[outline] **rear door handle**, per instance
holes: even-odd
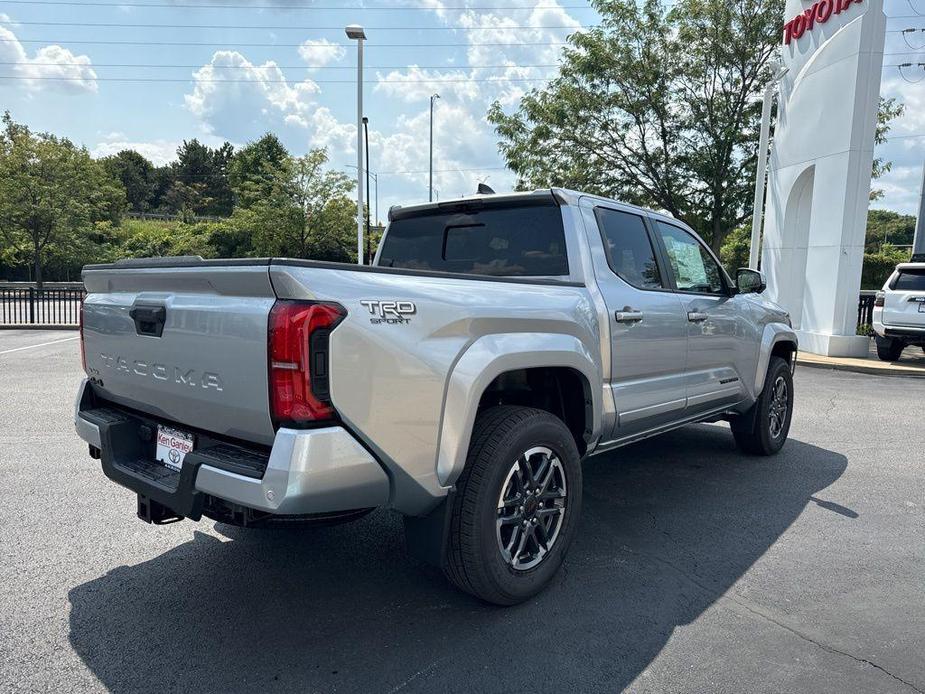
[[[692,311],[688,313],[688,320],[695,323],[707,321],[709,317],[707,313],[699,312]]]
[[[620,323],[633,323],[642,321],[644,316],[642,312],[629,310],[615,312],[615,320]]]

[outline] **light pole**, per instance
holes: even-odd
[[[357,264],[364,265],[363,227],[364,223],[363,206],[363,179],[362,175],[363,161],[363,134],[362,130],[363,110],[363,45],[366,38],[365,32],[362,26],[353,24],[346,26],[345,31],[348,39],[356,40],[358,48],[357,65],[357,188]]]
[[[439,94],[434,93],[430,98],[430,136],[429,159],[429,201],[433,202],[433,154],[434,132],[434,108],[435,100],[440,98]]]
[[[764,200],[765,196],[771,112],[774,97],[777,92],[780,79],[787,73],[789,68],[784,67],[772,60],[769,64],[774,73],[764,92],[763,101],[757,171],[755,186],[751,241],[749,257],[749,268],[757,270],[760,256],[761,229],[763,221]]]
[[[365,251],[366,259],[369,260],[370,242],[370,217],[372,210],[370,202],[370,187],[369,154],[369,137],[368,126],[369,118],[364,116],[362,119],[364,129],[365,143],[366,197],[366,212],[365,216],[366,226],[366,246]]]
[[[923,181],[920,198],[920,206],[913,239],[912,258],[912,262],[925,262],[925,170],[923,170]]]
[[[372,177],[374,191],[373,195],[374,199],[374,206],[375,212],[374,216],[377,218],[377,227],[379,223],[378,208],[378,175],[376,172],[366,171],[367,174]],[[352,168],[357,169],[356,165],[351,164],[343,166],[346,168]]]

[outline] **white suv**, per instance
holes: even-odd
[[[899,359],[904,348],[910,345],[916,345],[925,348],[925,262],[899,264],[876,297],[873,315],[873,329],[876,334],[877,353],[880,359],[886,361],[895,361]]]

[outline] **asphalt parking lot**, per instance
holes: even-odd
[[[135,496],[107,481],[71,428],[72,399],[81,374],[75,332],[0,332],[0,691],[229,692],[233,691],[368,692],[462,691],[475,692],[648,692],[913,692],[925,689],[925,381],[800,368],[796,378],[797,402],[791,438],[781,455],[771,460],[742,457],[723,424],[691,427],[585,462],[583,521],[566,565],[551,588],[528,604],[508,609],[491,608],[451,589],[439,573],[406,557],[400,519],[382,511],[351,525],[320,529],[242,530],[208,521],[153,527],[134,519]]]

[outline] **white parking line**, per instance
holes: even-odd
[[[46,346],[79,339],[78,335],[73,337],[66,338],[59,340],[53,341],[34,345],[30,345],[12,349],[0,351],[0,355],[7,354],[24,350]]]

